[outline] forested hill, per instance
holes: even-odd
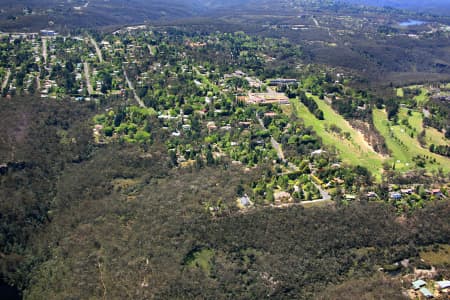
[[[324,12],[345,9],[349,12],[355,10],[352,4],[361,4],[375,6],[388,6],[403,9],[418,10],[424,12],[445,14],[447,11],[450,15],[450,8],[446,2],[437,0],[424,2],[420,1],[398,1],[386,0],[380,1],[366,0],[280,0],[274,5],[270,0],[234,0],[230,1],[214,0],[176,0],[172,1],[152,0],[74,0],[70,1],[64,0],[23,0],[19,1],[5,0],[0,0],[0,5],[3,9],[0,13],[0,31],[8,32],[15,31],[23,31],[27,32],[50,28],[59,31],[66,31],[76,28],[102,28],[110,26],[115,26],[148,23],[153,24],[161,22],[202,17],[212,17],[216,18],[225,16],[252,15],[269,16],[274,14],[283,15],[299,14],[316,11]]]
[[[116,25],[147,23],[203,16],[207,16],[222,9],[236,7],[253,2],[260,4],[267,1],[235,0],[231,1],[209,0],[175,0],[171,1],[153,0],[75,0],[71,1],[61,0],[23,0],[19,1],[5,0],[0,0],[0,6],[2,10],[0,14],[0,31],[36,31],[50,26],[59,31],[66,29],[109,26]]]
[[[429,0],[425,1],[421,0],[408,0],[410,1],[402,0],[346,0],[346,2],[356,4],[361,4],[374,6],[389,7],[397,8],[428,13],[446,15],[450,15],[450,2],[447,0]]]

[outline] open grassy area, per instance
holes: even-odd
[[[309,202],[305,203],[301,203],[304,208],[311,208],[324,207],[335,203],[331,200],[327,200],[325,201]]]
[[[212,260],[215,254],[214,250],[208,249],[203,249],[201,250],[196,252],[192,254],[192,257],[190,257],[188,262],[187,265],[191,267],[198,267],[202,269],[205,273],[209,274],[211,270],[212,266]]]
[[[421,113],[417,111],[412,111],[410,116],[407,112],[409,110],[405,108],[400,108],[398,114],[399,120],[407,119],[409,123],[418,133],[423,130],[423,128],[422,124],[423,118]]]
[[[440,132],[436,129],[431,127],[427,127],[429,128],[426,128],[426,139],[428,144],[443,145],[448,144],[449,142],[449,140],[445,138],[445,136],[443,132]]]
[[[393,125],[387,118],[385,110],[375,109],[373,111],[373,116],[374,124],[377,129],[384,137],[392,156],[391,163],[396,162],[396,169],[405,171],[418,168],[413,161],[413,157],[418,156],[425,156],[436,160],[436,162],[432,164],[427,162],[426,167],[429,171],[438,169],[439,168],[443,168],[444,172],[450,172],[450,159],[433,153],[421,147],[416,137],[417,136],[411,137],[409,131],[406,126],[398,125]],[[411,126],[417,126],[418,116],[413,114],[413,118],[417,118],[411,123],[417,123]]]
[[[364,139],[363,135],[352,127],[343,117],[338,114],[328,105],[323,101],[319,100],[316,96],[307,95],[314,98],[320,109],[323,111],[325,120],[319,120],[298,100],[292,100],[292,104],[298,116],[304,120],[306,126],[312,126],[317,133],[322,139],[325,145],[329,146],[333,146],[337,149],[342,160],[347,163],[354,165],[360,165],[365,167],[371,171],[378,179],[381,173],[384,158],[373,150]],[[344,132],[348,132],[350,137],[349,140],[325,129],[333,124],[337,126]]]
[[[421,93],[417,96],[414,97],[418,105],[422,105],[426,102],[428,101],[428,92],[424,87],[420,88]]]
[[[414,136],[420,133],[424,129],[423,124],[423,117],[422,113],[415,111],[412,112],[410,117],[407,114],[407,108],[401,108],[399,112],[399,120],[407,119],[411,127],[415,129]],[[432,144],[439,145],[445,145],[449,141],[445,138],[444,133],[440,132],[437,129],[430,127],[425,128],[427,146]]]
[[[439,245],[437,248],[433,247],[429,247],[426,249],[420,252],[420,257],[428,263],[432,265],[449,265],[450,263],[450,245]]]
[[[427,102],[429,97],[428,90],[424,87],[420,85],[411,85],[413,86],[409,86],[405,87],[405,88],[414,89],[419,89],[421,93],[413,98],[417,103],[420,107],[421,106]],[[404,88],[402,88],[400,87],[395,89],[397,97],[403,98],[405,97]]]

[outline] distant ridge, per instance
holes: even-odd
[[[113,25],[136,24],[148,22],[154,22],[196,17],[207,16],[212,12],[227,8],[242,6],[256,1],[248,0],[231,0],[227,1],[217,0],[172,0],[168,1],[162,0],[82,0],[0,0],[0,6],[2,10],[0,14],[0,31],[11,31],[15,30],[34,31],[44,28],[50,23],[54,24],[54,29],[77,27],[97,27]]]
[[[450,15],[450,0],[345,0],[344,2],[355,4],[360,4],[372,6],[385,7],[393,7],[393,8],[409,10],[419,12],[435,14],[444,15]]]

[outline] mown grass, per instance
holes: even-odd
[[[363,135],[352,127],[343,117],[338,114],[328,105],[315,96],[307,95],[314,99],[324,114],[324,120],[318,120],[298,99],[292,100],[292,104],[298,116],[304,120],[306,126],[312,126],[325,145],[335,147],[339,153],[340,158],[345,162],[354,165],[359,165],[365,167],[370,171],[378,178],[380,178],[382,169],[383,157],[375,152],[365,141]],[[345,139],[325,129],[333,124],[337,126],[343,131],[350,133],[350,139]]]
[[[373,120],[376,128],[384,137],[392,157],[390,161],[392,164],[395,160],[395,165],[397,170],[402,170],[406,171],[408,170],[417,169],[416,165],[413,161],[413,157],[418,156],[424,156],[436,160],[436,162],[432,164],[427,162],[426,167],[428,171],[436,170],[442,168],[446,173],[450,171],[450,159],[430,152],[429,150],[421,147],[415,135],[412,138],[409,133],[410,131],[404,125],[393,125],[387,118],[385,110],[375,109],[373,111]],[[418,118],[417,114],[412,116]],[[417,123],[417,119],[413,122]]]
[[[431,127],[423,128],[423,116],[421,112],[416,111],[412,111],[410,116],[408,116],[406,107],[399,110],[399,120],[407,119],[411,127],[415,129],[415,136],[425,129],[427,146],[432,144],[439,145],[444,145],[449,142],[445,139],[444,133],[440,132],[436,129]]]
[[[422,88],[420,89],[421,93],[419,95],[414,97],[418,105],[421,105],[428,101],[428,91],[424,88]]]
[[[445,137],[444,133],[440,132],[437,129],[429,127],[427,128],[426,129],[426,138],[429,145],[431,144],[440,145],[445,145],[449,143],[449,142]]]
[[[418,89],[420,90],[420,94],[416,96],[413,97],[413,98],[419,106],[421,106],[427,102],[429,98],[429,94],[427,89],[424,87],[420,85],[411,85],[413,86],[409,86],[405,87],[405,88],[414,89]],[[404,98],[405,97],[404,88],[400,88],[395,88],[396,96],[400,98]]]

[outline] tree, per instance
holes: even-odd
[[[394,99],[389,99],[389,100],[385,102],[387,114],[389,120],[396,120],[397,115],[399,110],[399,106],[398,102]]]
[[[314,114],[315,114],[316,117],[320,120],[324,120],[324,115],[322,110],[318,109],[317,109]]]
[[[187,104],[183,106],[183,113],[186,115],[190,115],[192,114],[194,110],[192,106]]]
[[[273,190],[272,189],[268,189],[266,193],[266,200],[269,202],[274,202],[275,199],[274,198]]]
[[[244,188],[242,184],[238,184],[236,187],[236,194],[239,196],[243,196],[244,192]]]
[[[215,161],[211,150],[209,149],[208,148],[206,155],[206,162],[208,166],[214,165],[215,163]]]
[[[426,134],[425,130],[422,130],[417,137],[417,138],[419,142],[422,147],[426,145],[426,139],[425,141]]]
[[[172,166],[178,166],[178,164],[176,152],[175,150],[171,150],[170,152],[169,150],[169,156],[170,162]]]
[[[195,160],[195,167],[196,169],[200,169],[203,168],[204,164],[203,160],[200,154],[197,154]]]
[[[103,131],[105,135],[105,136],[110,137],[112,136],[113,132],[113,128],[109,126],[108,127],[104,127]]]

